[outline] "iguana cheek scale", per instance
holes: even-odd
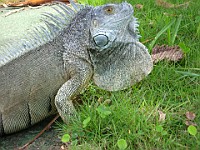
[[[99,47],[103,47],[107,45],[109,41],[108,37],[106,35],[102,34],[97,34],[99,35],[95,35],[93,39],[94,39],[95,44]]]
[[[138,25],[136,20],[133,16],[133,9],[131,5],[125,2],[120,4],[108,4],[96,7],[79,5],[71,2],[73,9],[64,4],[59,3],[53,7],[57,14],[45,13],[41,21],[46,25],[40,25],[26,35],[15,42],[1,46],[0,51],[0,135],[8,134],[22,130],[32,125],[57,112],[58,112],[65,123],[75,110],[71,100],[87,86],[90,80],[93,80],[95,84],[103,89],[111,91],[121,90],[131,86],[142,79],[150,73],[153,67],[151,58],[145,46],[139,42],[139,37],[137,27]]]

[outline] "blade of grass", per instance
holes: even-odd
[[[176,71],[176,72],[184,75],[185,76],[196,77],[200,77],[200,74],[192,73],[193,72],[180,71]]]
[[[171,40],[172,42],[171,37],[171,28],[168,28],[167,33],[168,40],[168,44],[171,45]]]
[[[200,68],[178,68],[182,70],[187,70],[185,69],[190,70],[195,70],[200,71]]]
[[[174,34],[172,36],[171,45],[173,45],[178,32],[179,27],[182,19],[182,15],[180,15],[177,20],[175,26]]]
[[[150,44],[149,47],[150,52],[151,51],[157,40],[167,29],[171,27],[171,26],[175,21],[177,19],[173,19],[170,23],[163,27],[161,31],[159,31],[154,39]]]

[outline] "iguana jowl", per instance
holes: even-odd
[[[0,135],[12,133],[28,127],[38,122],[57,111],[66,123],[68,116],[73,113],[74,109],[72,102],[73,97],[77,95],[88,83],[92,78],[96,85],[106,90],[113,91],[124,89],[139,81],[151,72],[153,66],[151,58],[145,46],[138,41],[139,37],[137,29],[138,25],[136,20],[133,16],[133,7],[129,4],[125,2],[120,4],[108,4],[96,7],[88,6],[84,6],[72,3],[74,10],[65,5],[60,3],[54,8],[60,15],[44,14],[47,18],[42,21],[46,23],[47,28],[40,26],[34,30],[34,34],[29,36],[20,42],[9,45],[4,48],[0,54]]]

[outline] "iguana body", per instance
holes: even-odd
[[[78,5],[72,3],[79,12],[76,12],[63,4],[59,4],[54,8],[59,11],[60,16],[47,15],[50,21],[45,21],[48,28],[48,30],[41,26],[35,29],[35,33],[33,37],[29,36],[20,43],[15,43],[7,46],[0,55],[0,135],[12,133],[28,127],[38,122],[57,111],[66,123],[67,117],[74,112],[74,108],[72,104],[72,100],[88,83],[92,78],[96,85],[106,90],[114,91],[124,89],[139,81],[152,70],[152,60],[145,47],[138,40],[136,19],[133,16],[133,8],[128,3],[114,4],[109,4],[97,7],[86,6],[82,8],[76,8]]]

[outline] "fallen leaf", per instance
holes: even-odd
[[[193,120],[195,119],[196,115],[192,112],[188,112],[190,111],[186,112],[186,114],[185,114],[187,119],[192,121]]]
[[[190,2],[186,2],[181,4],[174,4],[167,2],[163,0],[156,0],[156,5],[159,6],[166,8],[178,8],[182,7],[187,8],[188,7]]]
[[[99,97],[99,99],[97,100],[100,105],[103,101],[103,97]]]
[[[69,148],[70,143],[66,143],[60,147],[60,150],[68,150]]]
[[[164,45],[160,46],[156,45],[153,49],[152,52],[152,56],[151,54],[153,62],[156,63],[162,60],[175,61],[175,62],[180,60],[182,59],[184,55],[182,51],[179,46],[172,46]]]
[[[63,150],[66,148],[62,145],[61,148]]]
[[[194,125],[192,126],[197,126],[197,124],[191,121],[187,120],[186,119],[185,123],[187,126]]]
[[[137,4],[134,6],[138,9],[143,9],[143,5],[141,4]]]
[[[109,99],[106,99],[103,103],[103,105],[109,105],[113,102]]]
[[[166,114],[159,110],[158,109],[159,117],[159,121],[164,121],[166,117]]]
[[[3,4],[1,5],[5,8],[9,7],[5,4]]]
[[[131,130],[129,128],[128,133],[131,134]]]
[[[58,1],[63,2],[69,4],[69,0],[26,0],[22,1],[18,1],[13,3],[14,2],[11,2],[7,3],[7,6],[10,7],[17,7],[32,6],[38,6],[43,4],[50,3],[54,1]],[[78,1],[74,0],[72,1],[76,2]]]

